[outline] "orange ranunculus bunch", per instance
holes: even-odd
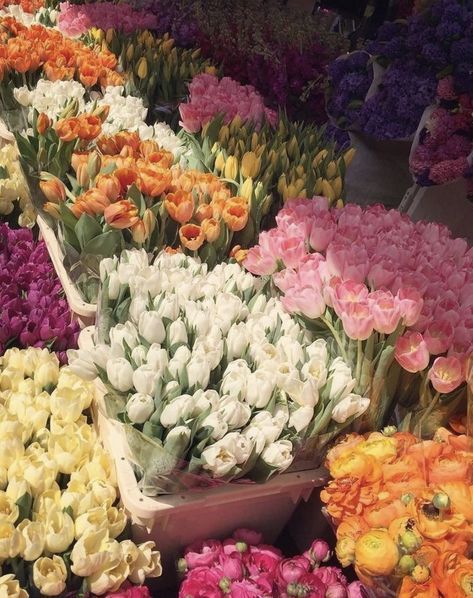
[[[457,435],[441,427],[432,441],[421,441],[411,434],[398,432],[389,435],[375,432],[365,436],[354,434],[348,436],[328,453],[327,466],[333,478],[321,493],[321,498],[337,530],[337,556],[344,567],[353,564],[358,575],[366,585],[395,589],[399,598],[462,598],[473,595],[473,560],[469,558],[473,547],[473,440],[463,435]]]
[[[99,84],[104,87],[111,85],[119,85],[123,83],[123,77],[115,69],[117,65],[117,60],[114,54],[105,50],[96,51],[87,47],[80,41],[66,38],[58,31],[35,24],[30,27],[26,27],[11,17],[2,17],[0,21],[0,76],[3,80],[6,72],[26,74],[39,73],[51,81],[76,79],[88,88]]]

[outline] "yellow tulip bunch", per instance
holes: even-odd
[[[100,444],[93,427],[88,423],[87,411],[93,398],[93,386],[75,375],[67,368],[60,368],[57,357],[44,349],[29,348],[25,350],[12,349],[7,351],[1,360],[0,371],[0,563],[4,574],[0,579],[0,595],[26,597],[30,588],[44,596],[56,596],[64,593],[71,571],[82,583],[82,577],[92,593],[100,595],[117,590],[127,580],[140,585],[147,576],[161,575],[160,554],[154,550],[154,543],[150,542],[137,546],[123,536],[127,521],[124,511],[117,506],[117,492],[113,462]],[[26,574],[17,578],[13,575],[20,565]],[[80,588],[67,587],[73,591]]]
[[[20,211],[18,219],[20,226],[32,227],[35,223],[36,215],[30,197],[29,190],[20,165],[18,157],[18,150],[14,144],[9,143],[0,148],[0,215],[5,216],[13,213],[17,205]]]

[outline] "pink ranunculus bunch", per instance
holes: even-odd
[[[189,101],[181,104],[179,108],[182,121],[179,123],[187,132],[196,133],[207,123],[219,114],[223,115],[225,124],[230,123],[234,117],[239,116],[243,122],[251,122],[260,127],[266,121],[274,126],[276,119],[276,112],[265,106],[262,96],[250,85],[243,85],[228,76],[219,80],[217,76],[205,73],[195,76],[189,86]]]
[[[156,16],[143,10],[136,10],[130,4],[124,3],[117,4],[114,2],[109,1],[87,4],[72,4],[68,2],[61,2],[58,24],[60,30],[67,35],[74,37],[79,36],[87,32],[90,28],[95,27],[106,30],[112,28],[130,34],[137,30],[152,29],[157,27],[158,20]]]
[[[116,592],[107,594],[106,598],[151,598],[150,590],[145,586],[135,586],[128,582],[127,582]]]
[[[310,598],[361,598],[361,584],[357,582],[349,584],[339,568],[320,566],[331,558],[329,545],[324,540],[315,540],[309,550],[302,555],[285,559],[279,550],[271,546],[262,544],[262,535],[252,530],[240,529],[235,531],[232,537],[223,541],[211,540],[195,543],[187,548],[182,561],[186,573],[179,592],[179,598],[289,598],[289,596],[298,596]]]
[[[466,176],[471,165],[471,157],[473,153],[473,100],[470,95],[466,94],[459,95],[455,93],[452,77],[445,77],[439,81],[437,92],[437,105],[432,111],[419,135],[419,140],[410,158],[410,168],[418,184],[425,186],[443,184]]]
[[[360,379],[368,380],[370,370],[368,365],[375,356],[376,347],[392,344],[395,358],[405,371],[413,373],[421,372],[425,380],[430,380],[435,391],[444,394],[457,389],[465,380],[465,361],[473,352],[473,251],[463,239],[453,239],[445,226],[422,222],[413,223],[405,214],[379,206],[362,207],[355,205],[329,209],[326,198],[289,200],[278,215],[276,228],[260,234],[258,245],[250,249],[244,264],[249,271],[258,275],[271,275],[275,285],[283,295],[282,302],[286,310],[306,320],[314,320],[330,335],[340,322],[340,334],[334,333],[343,358],[353,354],[353,343],[365,342],[363,349],[366,358],[353,359],[353,372],[360,376],[355,392],[364,393],[372,399],[373,386],[367,383],[360,388]],[[386,353],[386,364],[391,358]]]

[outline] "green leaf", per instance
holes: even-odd
[[[102,234],[102,226],[91,216],[89,214],[83,213],[77,222],[74,228],[74,231],[79,242],[81,248],[87,245],[87,243],[96,237]]]
[[[17,498],[16,504],[19,508],[19,515],[15,525],[18,525],[22,521],[29,518],[33,502],[32,496],[28,493],[24,493],[18,500]]]
[[[199,251],[199,256],[202,261],[208,264],[211,269],[216,265],[217,261],[217,253],[213,244],[211,243],[205,243]]]
[[[9,177],[9,173],[7,168],[3,166],[0,166],[0,180],[8,179]]]
[[[64,203],[60,203],[59,208],[62,221],[65,227],[74,230],[78,220],[71,210]]]
[[[83,247],[83,254],[90,254],[99,256],[110,257],[119,253],[124,243],[122,233],[117,230],[111,230],[93,238]]]

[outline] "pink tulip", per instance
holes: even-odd
[[[341,283],[334,287],[333,300],[333,306],[338,316],[342,316],[345,313],[347,313],[351,305],[361,303],[365,303],[368,297],[369,291],[366,285],[355,282],[351,280]]]
[[[398,290],[397,296],[399,300],[401,313],[403,319],[403,323],[407,326],[411,326],[416,323],[422,310],[423,300],[421,294],[415,289],[411,287],[403,287]]]
[[[253,274],[261,276],[272,274],[277,270],[277,261],[273,255],[264,252],[264,251],[260,246],[256,246],[249,249],[244,264],[246,269]]]
[[[286,267],[297,267],[302,259],[307,255],[307,250],[304,239],[296,236],[284,239],[280,244],[280,256]]]
[[[329,216],[323,219],[317,219],[312,225],[310,232],[309,242],[311,247],[314,251],[325,251],[335,235],[337,227]]]
[[[395,357],[399,364],[407,371],[413,373],[419,372],[425,369],[428,365],[430,357],[426,344],[421,334],[417,332],[408,332],[397,340],[395,348]]]
[[[342,313],[341,318],[345,332],[349,338],[356,340],[365,340],[369,338],[373,332],[374,324],[374,319],[369,306],[367,303],[351,303],[347,310]]]
[[[285,269],[274,273],[272,278],[274,283],[279,290],[285,293],[291,288],[295,286],[300,286],[300,281],[298,273],[291,269],[287,268]]]
[[[372,264],[367,275],[367,279],[372,288],[376,289],[387,288],[391,285],[395,277],[395,264],[390,260],[384,260],[381,262]]]
[[[401,317],[399,300],[393,296],[389,291],[375,291],[369,295],[369,302],[374,320],[374,327],[379,333],[390,334],[396,330]]]
[[[452,325],[445,319],[439,321],[435,321],[427,327],[424,333],[424,339],[430,354],[433,355],[439,355],[446,352],[453,341],[454,335],[454,330]]]
[[[455,357],[438,357],[435,360],[429,372],[428,377],[436,391],[443,394],[448,394],[460,386],[464,380],[464,372],[460,360]]]
[[[319,318],[325,311],[326,305],[323,297],[321,293],[311,287],[297,287],[288,290],[285,296],[280,299],[285,309],[290,313],[299,313],[311,319]]]

